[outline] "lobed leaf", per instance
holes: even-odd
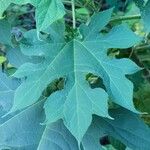
[[[122,25],[115,27],[106,35],[99,34],[99,29],[102,29],[108,22],[111,15],[112,9],[108,10],[93,16],[90,23],[87,25],[83,25],[79,28],[84,39],[75,38],[71,41],[67,43],[63,40],[64,38],[57,39],[55,32],[50,32],[53,38],[50,42],[43,41],[39,41],[36,36],[36,31],[32,30],[26,33],[25,38],[29,40],[29,44],[25,43],[21,45],[21,49],[24,54],[31,56],[42,56],[46,59],[38,64],[26,63],[21,66],[15,73],[13,76],[20,78],[27,77],[27,78],[16,91],[13,106],[10,112],[22,109],[35,103],[40,97],[45,88],[55,79],[62,77],[66,78],[66,83],[64,89],[53,94],[48,98],[44,106],[46,114],[46,123],[51,123],[62,118],[66,126],[69,130],[76,138],[80,142],[91,123],[92,119],[92,114],[96,114],[103,117],[111,118],[108,113],[108,94],[114,102],[134,112],[137,112],[134,107],[132,100],[133,90],[133,84],[125,76],[125,75],[134,73],[140,69],[135,63],[128,59],[121,59],[109,58],[106,51],[110,48],[127,48],[132,46],[139,42],[141,39],[132,32],[126,25]],[[99,88],[91,89],[86,80],[86,75],[90,72],[96,74],[102,78],[107,91]],[[100,21],[96,19],[103,16],[108,17],[105,23],[96,23]],[[64,35],[64,31],[61,31],[60,37]],[[61,26],[57,26],[57,30],[61,28]],[[96,25],[95,29],[94,23]]]
[[[45,115],[44,116],[43,106],[44,100],[42,100],[27,108],[22,111],[17,112],[11,115],[6,117],[0,118],[0,149],[9,149],[16,150],[14,149],[21,150],[23,149],[28,150],[37,150],[35,149],[41,150],[46,147],[49,146],[52,148],[58,148],[71,150],[78,150],[77,142],[75,139],[65,127],[62,122],[63,121],[59,121],[50,125],[49,124],[46,128],[45,125],[44,125],[39,124],[44,121]],[[21,83],[15,79],[11,80],[13,79],[8,78],[5,74],[1,72],[0,75],[0,80],[1,84],[0,89],[1,93],[0,98],[0,116],[4,115],[7,111],[8,112],[13,102],[13,96],[15,88]]]

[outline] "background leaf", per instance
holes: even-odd
[[[9,23],[5,20],[0,20],[0,36],[1,34],[0,39],[0,43],[2,44],[11,45],[11,27]]]
[[[45,30],[50,25],[54,22],[62,18],[64,18],[63,17],[65,13],[63,4],[61,0],[50,0],[52,1],[46,0],[28,0],[12,0],[4,1],[6,0],[1,0],[0,3],[0,16],[1,18],[4,12],[8,7],[11,3],[13,3],[21,5],[25,4],[30,3],[34,6],[36,7],[36,16],[37,30],[38,32],[41,31]]]

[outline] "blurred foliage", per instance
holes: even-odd
[[[147,82],[144,83],[140,86],[138,91],[136,93],[135,91],[134,97],[135,105],[139,111],[140,110],[142,112],[146,112],[147,114],[142,115],[142,117],[147,124],[150,125],[150,84]]]

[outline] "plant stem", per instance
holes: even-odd
[[[134,48],[135,50],[139,50],[140,52],[140,50],[144,51],[145,50],[150,49],[150,44],[146,44],[148,45],[139,46]]]
[[[73,25],[73,29],[77,28],[76,27],[76,23],[75,14],[75,5],[74,0],[72,0],[72,13]]]
[[[66,5],[70,5],[69,6],[73,4],[71,3],[73,2],[65,0],[62,2]],[[75,3],[75,6],[80,7],[81,7],[83,6],[77,3]]]
[[[71,4],[73,2],[65,0],[62,2],[66,4]]]
[[[141,19],[141,15],[131,15],[129,16],[122,16],[115,18],[114,18],[110,21],[112,22],[124,21],[128,20]]]

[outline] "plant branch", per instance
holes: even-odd
[[[133,49],[140,51],[141,49],[142,51],[145,50],[150,49],[150,44],[145,45],[139,46],[138,46]]]
[[[65,0],[62,2],[66,5],[71,6],[72,4],[72,2],[70,1]],[[81,7],[83,6],[77,3],[75,3],[75,6],[80,7]]]
[[[137,14],[139,15],[135,15],[123,16],[117,17],[112,19],[110,22],[114,22],[123,21],[130,20],[141,19],[141,15]]]
[[[71,4],[73,2],[65,0],[62,2],[65,4]]]
[[[75,14],[75,5],[74,0],[72,0],[72,13],[73,25],[73,29],[77,28],[76,27],[76,23]]]

